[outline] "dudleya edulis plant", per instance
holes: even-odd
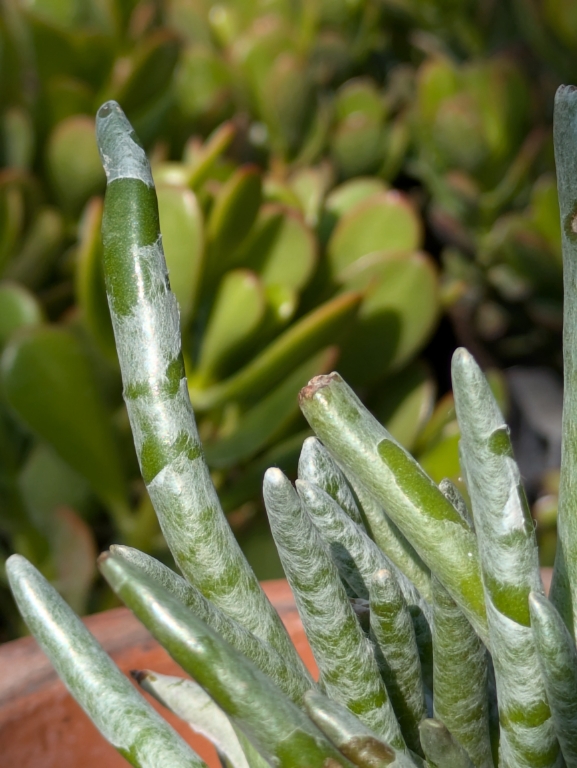
[[[577,766],[577,656],[573,607],[577,585],[577,536],[572,502],[577,473],[575,427],[577,197],[577,89],[563,86],[557,94],[555,135],[565,263],[565,413],[558,552],[550,601],[541,584],[535,535],[507,427],[482,372],[468,352],[458,349],[453,360],[453,385],[461,435],[461,468],[471,505],[450,482],[435,483],[369,412],[337,373],[315,377],[300,393],[300,407],[317,436],[303,443],[296,489],[276,467],[265,472],[263,492],[272,532],[320,672],[318,683],[311,678],[243,557],[225,521],[205,463],[190,404],[180,349],[177,303],[170,290],[162,250],[154,188],[146,158],[125,116],[113,101],[98,111],[99,144],[108,179],[103,231],[106,280],[127,405],[142,473],[165,536],[184,578],[136,549],[116,545],[99,559],[100,569],[113,589],[195,682],[139,671],[135,678],[157,699],[213,739],[228,766],[332,767],[427,766],[432,768]],[[102,732],[133,766],[199,766],[204,764],[136,692],[54,590],[23,557],[8,560],[9,581],[24,618],[71,691]],[[207,704],[214,714],[206,721]]]

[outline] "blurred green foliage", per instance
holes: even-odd
[[[258,509],[262,471],[273,463],[292,472],[306,427],[297,411],[296,393],[308,378],[336,367],[435,479],[458,476],[457,430],[450,395],[438,402],[433,374],[416,357],[430,338],[443,310],[452,318],[456,336],[490,366],[532,361],[559,367],[562,296],[560,238],[550,133],[552,93],[569,72],[577,40],[577,16],[570,0],[475,2],[471,0],[238,0],[217,3],[204,0],[4,0],[0,18],[0,388],[0,558],[18,550],[41,567],[80,612],[104,604],[92,587],[92,551],[115,538],[161,554],[163,543],[140,477],[125,413],[100,264],[100,225],[104,179],[94,141],[94,112],[105,99],[118,99],[152,158],[171,284],[180,304],[189,386],[208,460],[227,511],[239,533]],[[8,635],[17,630],[5,592],[0,590],[0,606],[9,618]],[[551,518],[550,481],[544,481],[542,506]]]

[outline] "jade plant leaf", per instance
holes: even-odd
[[[203,266],[204,245],[203,220],[196,196],[192,191],[183,187],[166,184],[158,184],[157,191],[160,222],[166,261],[169,272],[171,288],[179,304],[182,328],[188,324],[193,314]]]
[[[51,543],[55,569],[54,585],[73,610],[81,615],[86,612],[87,602],[92,584],[97,574],[95,565],[97,550],[94,534],[91,528],[74,510],[67,507],[60,507],[55,512],[52,519]]]
[[[193,406],[200,411],[221,405],[229,398],[256,399],[290,372],[299,361],[338,338],[357,311],[363,295],[357,292],[347,292],[324,304],[303,317],[300,321],[289,328],[246,366],[228,379],[205,390],[199,389],[192,384],[188,387]]]
[[[308,282],[316,263],[316,242],[312,233],[299,215],[291,210],[275,204],[269,204],[262,207],[253,230],[243,248],[238,260],[259,274],[265,286],[280,285],[298,291]]]
[[[0,348],[4,347],[14,332],[23,327],[41,323],[43,319],[43,312],[34,295],[25,288],[15,283],[5,281],[0,284]]]
[[[234,251],[242,242],[255,222],[261,204],[262,194],[261,174],[256,167],[246,166],[237,170],[222,187],[215,200],[208,220],[206,233],[209,258],[208,270],[211,275],[219,272],[226,267]]]
[[[217,292],[203,338],[196,375],[200,381],[209,381],[212,375],[216,374],[228,356],[240,345],[253,335],[263,319],[265,311],[265,298],[262,282],[256,274],[247,269],[238,269],[227,272],[223,278]]]
[[[431,374],[426,365],[419,361],[415,361],[399,372],[386,379],[386,383],[379,387],[376,397],[371,403],[371,410],[392,435],[397,440],[407,449],[411,450],[419,433],[429,418],[433,409],[435,397],[435,385]]]
[[[418,249],[422,241],[422,226],[419,218],[408,198],[396,191],[385,191],[362,201],[347,212],[339,221],[328,243],[327,252],[331,273],[335,279],[341,280],[344,271],[361,257],[374,252],[410,252]]]
[[[1,358],[1,372],[5,396],[12,407],[25,424],[50,444],[63,459],[88,480],[97,494],[106,502],[116,506],[125,504],[126,489],[118,447],[107,412],[95,383],[89,363],[80,343],[68,329],[45,326],[29,329],[8,344]]]
[[[212,467],[226,467],[249,458],[265,447],[273,438],[294,421],[298,413],[298,393],[302,387],[312,376],[328,372],[334,364],[336,356],[336,349],[330,347],[314,355],[304,363],[296,368],[279,386],[241,417],[234,431],[218,440],[213,444],[208,443],[205,448],[206,459]]]
[[[21,244],[8,265],[4,277],[18,282],[30,288],[38,288],[52,271],[65,241],[65,229],[63,217],[59,210],[50,206],[46,206],[39,209]]]
[[[94,198],[87,206],[80,227],[80,236],[76,262],[75,285],[76,297],[84,323],[102,353],[111,361],[117,361],[116,349],[104,283],[104,277],[102,265],[102,241],[100,232],[102,221],[103,204],[101,198]]]
[[[376,380],[390,370],[398,369],[421,347],[434,328],[440,310],[438,279],[436,269],[430,257],[422,253],[381,253],[368,254],[350,266],[342,275],[348,288],[362,290],[368,286],[367,294],[360,309],[357,322],[344,346],[339,367],[345,377],[353,383],[367,383]],[[410,299],[419,295],[418,306]]]
[[[95,141],[94,118],[82,115],[75,115],[58,124],[49,138],[46,151],[46,160],[48,173],[54,193],[65,211],[73,215],[78,213],[90,197],[104,191],[105,178]]]

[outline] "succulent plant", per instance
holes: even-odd
[[[417,208],[410,196],[389,187],[406,151],[408,124],[401,97],[393,99],[364,65],[380,42],[376,6],[317,9],[309,20],[310,37],[303,37],[301,15],[282,4],[266,8],[221,5],[212,13],[208,3],[44,3],[8,2],[1,9],[0,39],[7,66],[1,70],[0,275],[1,415],[0,560],[16,550],[30,558],[80,613],[103,606],[93,589],[95,548],[116,539],[164,557],[166,549],[139,473],[122,399],[120,375],[102,276],[100,227],[105,179],[95,144],[93,111],[104,95],[120,101],[152,157],[166,257],[180,309],[184,356],[207,459],[225,507],[239,532],[256,514],[262,470],[273,461],[294,476],[300,444],[309,431],[296,406],[296,392],[311,376],[331,370],[337,355],[352,384],[412,443],[432,408],[435,396],[432,375],[414,360],[433,331],[441,312],[438,269],[424,249],[424,232]],[[1,571],[0,600],[8,638],[19,631]],[[379,402],[377,385],[386,377],[399,394],[394,408]],[[65,554],[71,541],[81,554],[75,564]],[[417,307],[404,298],[416,290],[423,296]],[[304,91],[290,92],[297,71]],[[357,155],[359,141],[368,146],[361,163]],[[391,342],[387,350],[377,340],[385,333]],[[405,378],[409,379],[413,397],[406,400]],[[361,230],[365,238],[351,249]]]
[[[103,225],[104,271],[128,411],[142,474],[169,545],[184,578],[135,548],[117,545],[99,559],[100,570],[114,590],[194,680],[167,678],[145,670],[134,674],[142,687],[216,743],[225,763],[235,766],[437,766],[573,766],[577,752],[575,726],[577,663],[575,640],[576,542],[572,506],[575,469],[574,412],[575,245],[577,88],[563,86],[557,94],[555,134],[566,276],[564,449],[560,485],[560,546],[549,600],[540,580],[535,534],[508,430],[488,382],[470,354],[461,348],[454,356],[452,370],[456,412],[461,432],[460,463],[471,506],[449,480],[436,484],[397,440],[373,417],[338,373],[317,376],[300,392],[300,407],[316,435],[305,440],[300,456],[296,489],[278,467],[266,471],[262,491],[273,535],[320,672],[319,682],[312,681],[239,549],[224,516],[205,461],[189,397],[180,341],[180,320],[163,256],[154,184],[146,157],[118,104],[109,101],[98,112],[99,144],[108,179]],[[6,565],[12,589],[24,618],[75,697],[114,746],[135,766],[201,766],[202,762],[123,677],[59,595],[23,556],[13,555]]]

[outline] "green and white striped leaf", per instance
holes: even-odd
[[[305,692],[315,685],[310,675],[302,663],[297,667],[272,647],[218,608],[202,595],[200,591],[166,566],[148,555],[130,547],[119,545],[114,545],[109,549],[113,555],[123,559],[137,568],[154,581],[159,584],[204,622],[250,660],[278,686],[293,701],[300,703]]]
[[[530,622],[528,598],[530,591],[543,594],[534,528],[518,468],[513,456],[509,432],[488,383],[472,357],[465,349],[458,349],[453,356],[452,371],[456,411],[459,424],[469,492],[475,521],[487,611],[490,644],[495,670],[501,725],[500,758],[505,765],[526,766],[559,766],[562,760],[554,730]]]
[[[477,768],[493,768],[489,722],[488,697],[488,670],[487,651],[463,613],[437,579],[433,578],[433,666],[434,716],[445,724],[459,744],[463,747]]]
[[[128,562],[109,554],[101,557],[99,563],[101,571],[116,593],[145,625],[167,651],[197,682],[244,733],[262,756],[280,768],[291,768],[303,763],[313,768],[325,768],[329,759],[335,760],[343,768],[351,768],[349,764],[297,706],[292,702],[253,664],[193,614],[160,585],[154,583]]]
[[[427,716],[419,651],[415,634],[412,617],[400,587],[392,571],[382,569],[375,572],[370,583],[370,618],[372,635],[377,649],[377,661],[405,740],[410,749],[422,754],[420,744],[418,727],[421,720]]]
[[[282,623],[267,599],[239,547],[223,513],[204,458],[189,397],[181,349],[179,314],[176,299],[169,286],[159,227],[158,207],[149,162],[121,108],[111,100],[99,109],[96,122],[98,144],[107,177],[107,186],[103,218],[104,273],[124,388],[124,395],[142,474],[166,540],[180,568],[190,582],[222,609],[298,665],[298,657]]]
[[[531,593],[529,599],[532,628],[556,733],[567,768],[575,768],[577,764],[577,653],[573,639],[556,609],[545,596],[539,593]]]
[[[20,612],[39,644],[50,659],[63,682],[106,739],[136,768],[206,768],[205,764],[139,694],[60,596],[31,564],[19,555],[12,555],[6,564],[9,581]]]
[[[435,719],[426,719],[421,722],[419,729],[421,736],[421,741],[428,763],[429,768],[476,768],[463,749],[454,739],[443,723]]]
[[[413,458],[374,418],[337,373],[314,378],[300,393],[301,408],[310,425],[331,453],[338,456],[345,469],[357,478],[387,511],[389,516],[454,598],[459,603],[482,638],[487,638],[486,616],[476,541],[473,533],[430,478],[424,472]]]
[[[320,672],[320,681],[330,697],[346,706],[369,727],[394,746],[403,750],[404,743],[369,643],[356,618],[327,547],[301,503],[297,494],[288,480],[279,469],[269,469],[264,476],[263,495],[274,540]]]
[[[364,528],[363,520],[357,504],[345,477],[341,470],[330,454],[318,439],[314,437],[309,437],[304,441],[299,459],[298,470],[298,476],[300,480],[306,481],[326,492],[351,519],[355,523]]]
[[[315,691],[309,691],[305,697],[305,707],[310,717],[334,744],[359,768],[383,768],[388,765],[394,768],[405,768],[414,767],[416,763],[405,753],[397,750],[368,728],[344,706]]]

